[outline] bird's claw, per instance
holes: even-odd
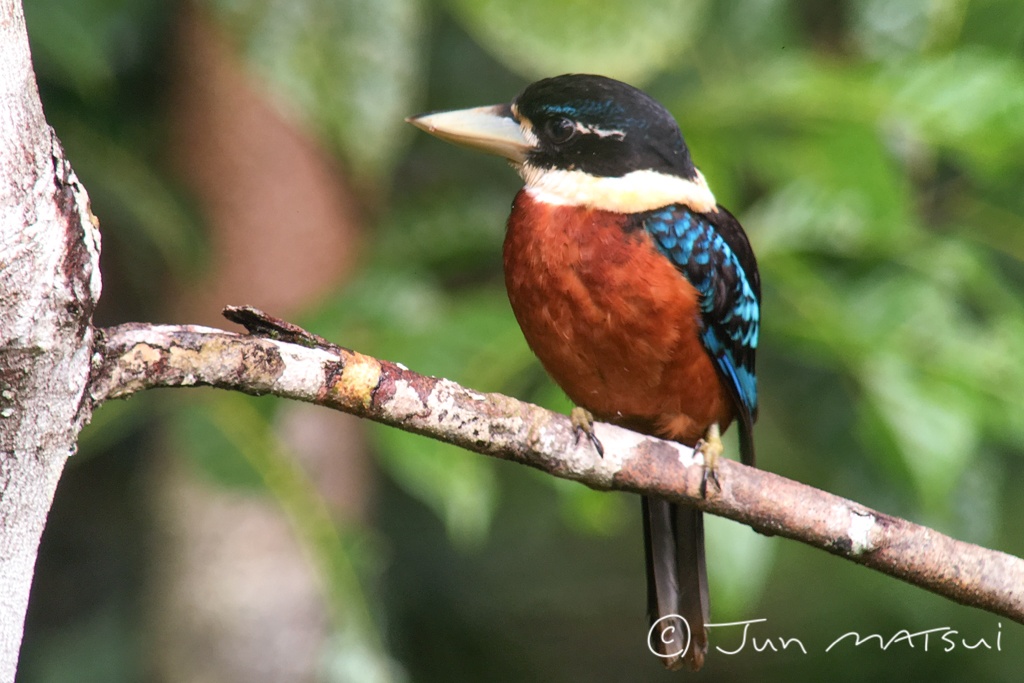
[[[594,432],[594,418],[592,413],[584,408],[577,406],[571,410],[570,417],[577,444],[578,445],[581,434],[585,434],[591,442],[600,456],[603,457],[604,453],[603,446]]]
[[[710,426],[702,439],[695,446],[694,451],[702,454],[704,462],[704,467],[700,490],[702,497],[707,498],[707,484],[709,479],[714,482],[716,488],[721,492],[721,486],[718,474],[718,461],[724,449],[721,439],[719,426],[716,422]]]

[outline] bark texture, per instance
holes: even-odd
[[[89,405],[82,402],[89,375],[93,334],[91,315],[100,294],[98,226],[88,207],[88,196],[72,171],[53,132],[46,123],[38,95],[21,6],[16,0],[0,0],[0,682],[14,679],[37,548],[58,480],[68,456],[74,452],[79,430],[89,415]]]

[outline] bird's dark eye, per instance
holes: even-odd
[[[573,137],[577,131],[575,124],[567,118],[563,117],[550,120],[546,125],[546,130],[550,139],[557,144],[562,144],[569,141]]]

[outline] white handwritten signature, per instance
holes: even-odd
[[[876,641],[881,650],[887,650],[890,646],[904,642],[913,648],[923,640],[923,651],[928,652],[930,636],[935,635],[944,643],[943,652],[950,652],[960,646],[972,651],[982,647],[989,650],[994,649],[983,636],[971,645],[965,638],[955,639],[960,632],[950,627],[938,627],[912,633],[907,630],[900,630],[887,639],[878,633],[861,636],[859,632],[851,631],[839,636],[823,650],[827,653],[844,641],[858,647],[870,641]],[[673,614],[662,617],[652,624],[647,636],[648,649],[658,657],[669,658],[681,656],[689,649],[692,639],[689,624],[682,616]],[[750,634],[749,641],[756,652],[788,650],[792,645],[806,655],[808,651],[803,642],[798,638],[775,637],[778,645],[769,637],[760,642],[756,636]],[[704,624],[707,629],[743,626],[741,642],[736,649],[729,650],[716,646],[716,650],[725,655],[735,655],[747,649],[750,625],[767,622],[765,618],[733,622]],[[686,632],[685,644],[681,650],[671,653],[658,653],[651,643],[656,630],[661,626],[658,636],[663,644],[669,644],[675,641],[674,633],[677,626],[669,620],[679,624]],[[1002,624],[998,622],[998,629],[995,639],[995,649],[1001,652]]]

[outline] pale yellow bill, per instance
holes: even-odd
[[[468,109],[429,113],[410,117],[405,120],[434,136],[459,146],[504,157],[516,163],[524,163],[532,146],[524,136],[520,125],[511,115],[509,105],[495,105]]]

